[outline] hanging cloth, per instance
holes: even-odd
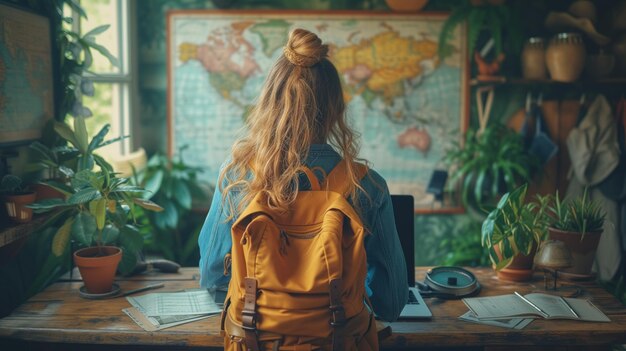
[[[575,175],[582,184],[588,186],[593,186],[604,180],[618,165],[620,152],[617,140],[617,131],[609,103],[603,95],[598,95],[589,108],[586,115],[578,126],[571,131],[567,138],[566,142]]]
[[[525,145],[529,153],[537,158],[542,166],[544,165],[557,154],[559,147],[551,138],[545,123],[541,109],[541,105],[542,97],[540,96],[539,101],[532,101],[529,94],[527,97],[525,119],[520,132],[524,139]],[[531,132],[531,128],[532,120],[534,120],[535,126],[534,132]]]

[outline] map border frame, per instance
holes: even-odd
[[[50,96],[52,111],[52,115],[42,115],[41,121],[39,129],[28,129],[20,132],[10,131],[4,131],[0,130],[0,147],[15,147],[25,145],[33,141],[40,139],[43,135],[43,130],[48,121],[54,119],[58,111],[58,107],[56,102],[57,94],[56,89],[57,69],[55,63],[54,51],[56,46],[53,35],[52,23],[50,18],[29,8],[14,3],[0,2],[0,5],[20,13],[20,14],[31,18],[24,24],[28,25],[33,20],[39,21],[46,29],[45,33],[39,33],[45,35],[49,43],[49,50],[48,54],[50,62],[50,68],[51,92]],[[10,138],[8,141],[5,141],[5,137]],[[13,134],[15,136],[6,136]]]
[[[434,19],[444,21],[448,18],[450,12],[441,12],[441,11],[410,13],[379,11],[353,10],[291,10],[269,9],[179,9],[168,11],[166,21],[166,52],[167,92],[166,96],[167,112],[166,126],[167,148],[168,157],[173,158],[175,154],[174,114],[172,81],[173,83],[172,61],[171,32],[171,26],[174,16],[189,15],[201,16],[238,15],[247,16],[256,14],[271,15],[279,18],[283,15],[288,16],[326,16],[333,17],[338,16],[343,17],[347,16],[362,17],[387,17],[391,19],[422,18]],[[469,56],[467,52],[467,39],[465,35],[460,35],[461,91],[460,95],[461,103],[459,122],[459,143],[463,143],[463,138],[468,128],[470,120],[470,67]],[[418,207],[413,211],[417,214],[461,214],[466,212],[462,204],[458,189],[456,189],[450,193],[446,192],[446,199],[436,207],[434,202],[432,208]],[[444,206],[445,202],[452,203],[452,206]],[[462,28],[466,27],[463,23]]]

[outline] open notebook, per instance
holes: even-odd
[[[424,301],[417,288],[415,288],[414,237],[414,203],[413,196],[407,195],[391,195],[392,202],[396,227],[406,262],[409,294],[409,300],[400,315],[400,318],[421,319],[427,319],[432,317],[432,313]]]

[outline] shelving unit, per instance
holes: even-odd
[[[626,77],[610,78],[595,81],[589,80],[580,80],[573,82],[562,82],[549,79],[539,80],[533,80],[516,77],[493,76],[487,79],[474,78],[470,80],[470,86],[502,85],[510,84],[511,85],[530,85],[528,86],[537,85],[570,86],[594,86],[617,85],[626,85]]]

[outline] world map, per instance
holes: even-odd
[[[417,208],[431,207],[434,197],[426,192],[426,186],[434,169],[442,167],[442,158],[450,144],[458,140],[464,119],[463,60],[459,35],[451,41],[456,53],[441,63],[437,55],[437,42],[443,19],[438,17],[394,16],[383,15],[373,16],[266,14],[258,15],[237,13],[229,14],[208,12],[204,14],[177,13],[170,17],[169,47],[170,93],[170,149],[175,154],[182,146],[189,146],[184,156],[187,162],[204,168],[203,180],[215,184],[221,164],[228,156],[233,143],[240,134],[246,117],[258,96],[267,73],[281,54],[291,29],[299,27],[316,32],[329,47],[329,56],[339,72],[342,81],[350,124],[360,135],[360,155],[387,180],[391,193],[413,194]]]
[[[0,143],[18,143],[39,138],[46,119],[52,118],[54,113],[51,52],[49,24],[46,18],[0,4]]]

